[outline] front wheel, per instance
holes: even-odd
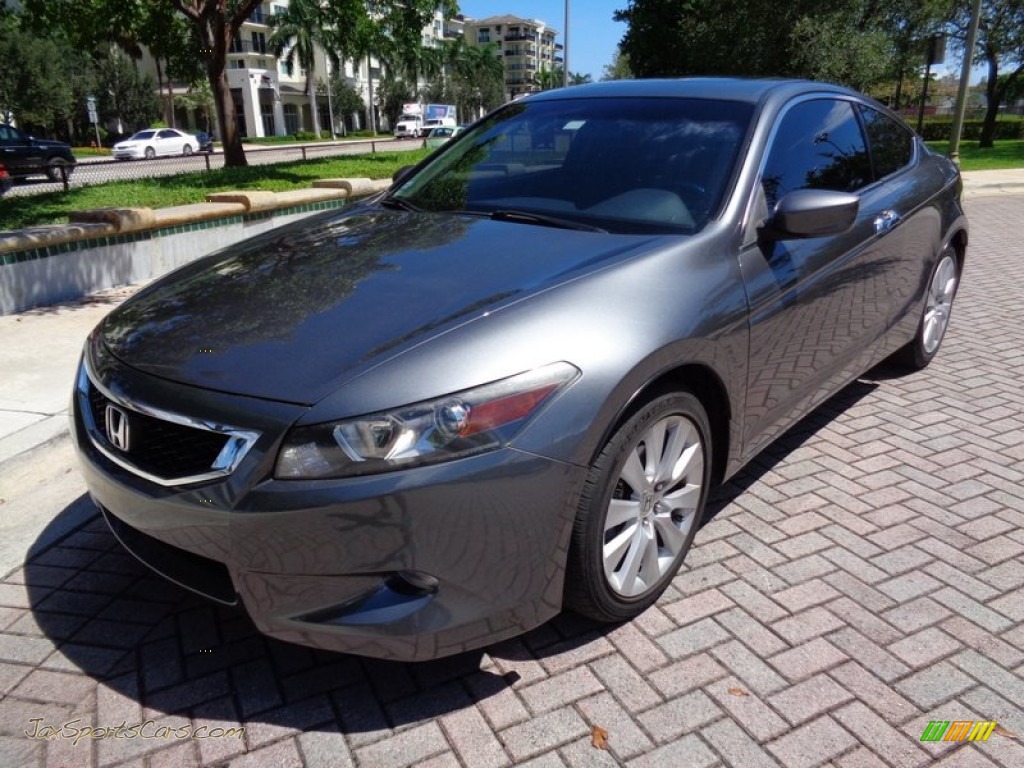
[[[577,510],[567,567],[564,602],[566,607],[597,621],[616,622],[632,619],[654,603],[670,583],[683,562],[702,519],[710,478],[711,437],[707,414],[698,399],[685,391],[661,396],[647,404],[616,431],[589,470]]]
[[[144,157],[148,160],[152,160],[156,155],[155,149],[152,147],[146,147],[144,153]]]
[[[894,361],[909,370],[920,370],[927,366],[937,353],[949,324],[953,301],[958,287],[959,273],[955,250],[950,245],[942,253],[932,273],[926,292],[923,313],[914,339],[894,355]]]
[[[50,182],[59,182],[63,181],[64,176],[70,177],[72,169],[63,161],[57,158],[49,160],[45,169],[45,175]]]

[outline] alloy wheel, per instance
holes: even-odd
[[[705,447],[696,424],[683,415],[669,415],[653,423],[628,452],[605,515],[603,545],[603,562],[605,577],[613,591],[624,597],[638,597],[651,590],[673,566],[681,550],[686,547],[702,499],[705,457]]]
[[[948,325],[957,284],[957,273],[955,261],[949,254],[944,254],[936,268],[928,289],[923,325],[922,344],[924,351],[929,355],[934,353],[941,342]]]

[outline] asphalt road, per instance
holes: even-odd
[[[153,160],[117,161],[106,158],[82,158],[70,178],[71,188],[106,183],[112,181],[171,176],[182,173],[221,168],[225,165],[223,153],[219,151],[212,154],[199,154],[157,158]],[[389,137],[374,140],[334,142],[309,145],[290,145],[270,147],[252,145],[246,146],[246,156],[250,165],[264,165],[331,156],[361,154],[377,151],[407,151],[422,148],[422,141],[414,140],[397,141]],[[41,175],[15,183],[8,196],[24,196],[60,190],[62,184],[50,182]]]

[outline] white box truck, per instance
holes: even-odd
[[[435,127],[455,127],[457,123],[457,114],[455,105],[408,103],[403,105],[402,113],[394,129],[394,137],[399,138],[412,138],[425,137]]]

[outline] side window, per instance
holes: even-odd
[[[0,124],[0,141],[6,142],[13,140],[12,131],[6,126]]]
[[[824,189],[847,192],[853,192],[868,184],[871,178],[867,148],[852,106],[848,101],[819,99],[799,103],[784,113],[769,151],[762,179],[769,208],[773,207],[781,197],[790,192],[802,189]]]
[[[163,130],[158,133],[158,138],[162,139],[177,138],[178,134],[171,130]]]
[[[907,128],[878,110],[862,106],[861,111],[871,149],[871,153],[875,171],[875,179],[881,179],[897,171],[909,164],[913,156],[913,136]]]

